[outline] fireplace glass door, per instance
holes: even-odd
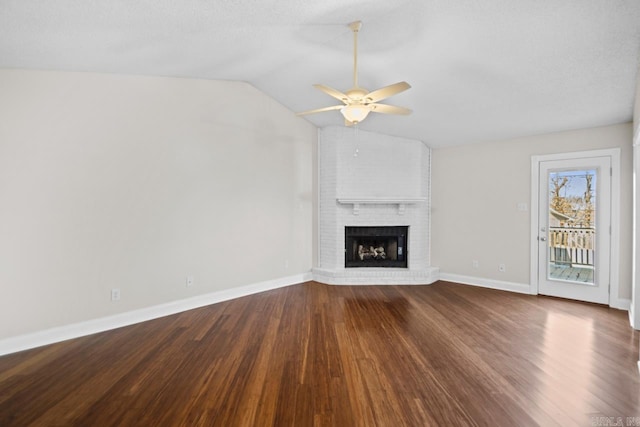
[[[345,229],[345,268],[364,267],[380,267],[407,268],[408,250],[408,226],[375,226],[371,227],[357,226],[347,226]]]

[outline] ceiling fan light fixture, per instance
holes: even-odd
[[[340,109],[340,111],[346,120],[352,123],[358,123],[364,120],[370,112],[370,108],[366,106],[362,105],[348,105]]]
[[[375,90],[371,92],[364,88],[358,86],[357,49],[358,45],[357,40],[358,33],[362,24],[359,20],[348,25],[353,32],[354,40],[354,50],[353,87],[344,93],[340,91],[321,84],[316,84],[313,86],[326,94],[342,102],[345,105],[337,105],[300,112],[296,115],[304,115],[339,110],[344,117],[346,126],[351,126],[365,120],[369,113],[372,112],[387,114],[398,114],[407,115],[411,113],[411,109],[384,104],[378,104],[378,102],[396,94],[403,92],[411,87],[408,83],[403,81]]]

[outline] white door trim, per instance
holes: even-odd
[[[609,306],[614,308],[625,309],[625,302],[619,298],[619,260],[620,238],[620,148],[609,149],[531,156],[531,207],[530,211],[531,217],[530,240],[530,294],[538,294],[538,243],[537,239],[539,226],[538,222],[539,202],[539,163],[543,161],[576,159],[607,156],[611,157],[612,174],[611,179],[611,228],[610,289]]]

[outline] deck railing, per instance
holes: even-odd
[[[595,228],[561,227],[550,227],[549,236],[550,262],[560,265],[564,265],[571,266],[575,265],[586,266],[594,266],[595,232]]]

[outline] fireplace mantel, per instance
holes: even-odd
[[[398,214],[403,215],[405,211],[405,206],[408,204],[414,204],[428,201],[426,197],[402,198],[371,197],[363,198],[357,198],[349,197],[347,198],[337,198],[337,202],[341,204],[349,204],[353,205],[353,215],[358,215],[360,206],[362,204],[380,204],[384,205],[387,204],[398,205]]]

